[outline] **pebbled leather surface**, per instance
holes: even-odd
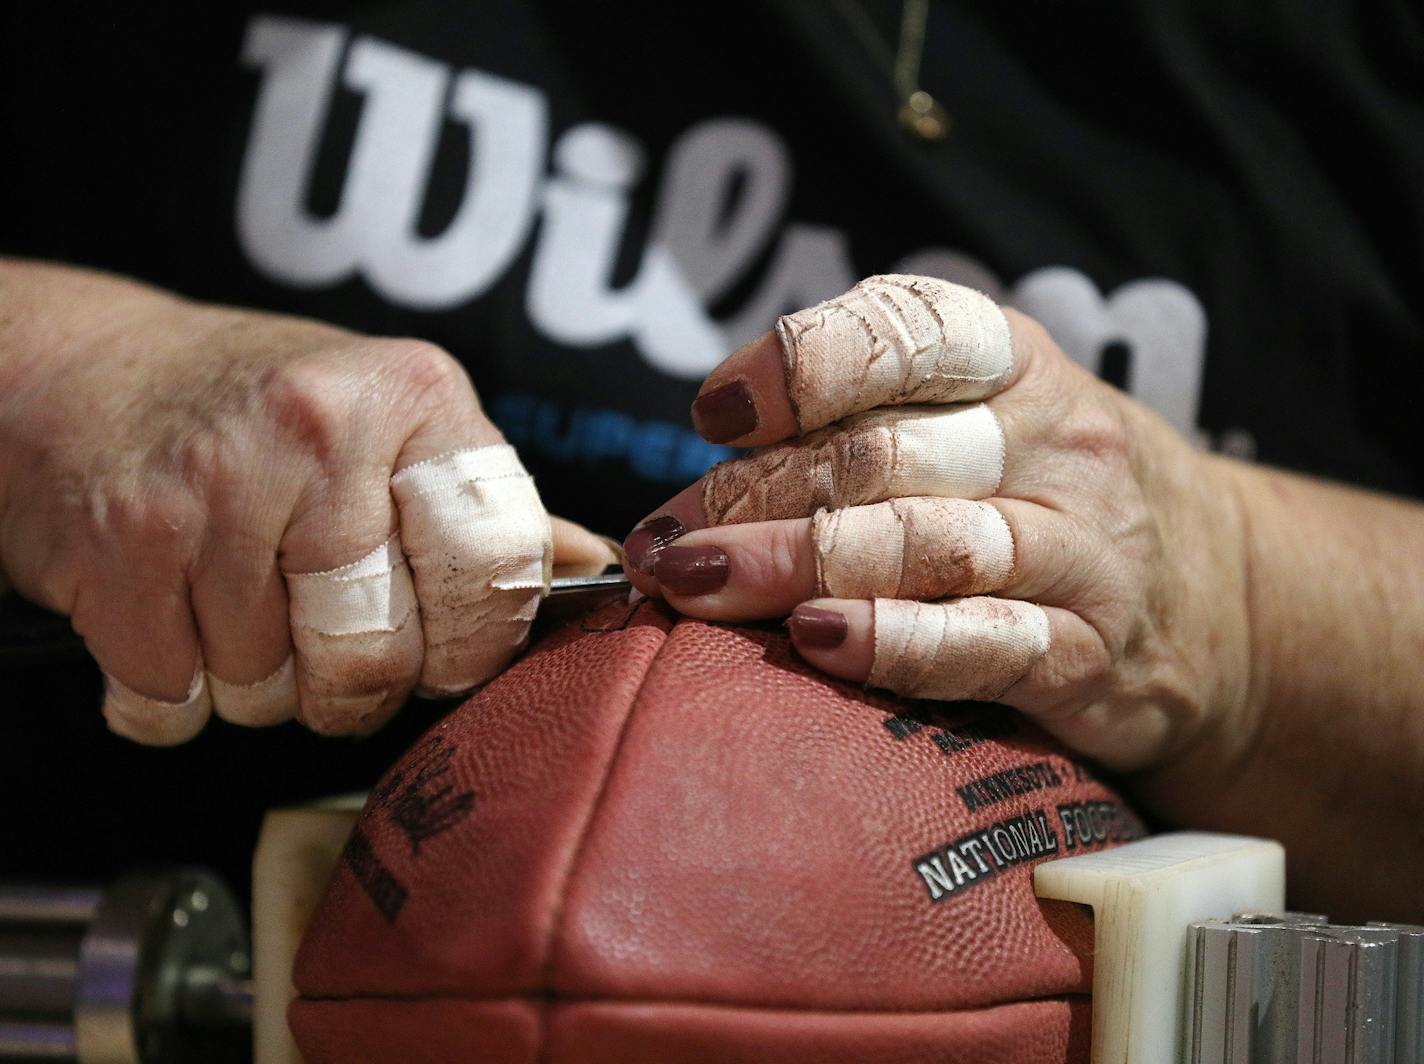
[[[1085,998],[1023,1002],[981,1010],[932,1013],[830,1013],[806,1011],[766,1011],[698,1005],[616,1003],[570,1004],[554,1011],[543,1061],[552,1064],[621,1064],[627,1062],[694,1064],[915,1064],[1060,1064],[1066,1059],[1087,1061],[1090,1044],[1090,1002]]]
[[[569,869],[603,783],[630,704],[663,642],[671,620],[648,610],[635,626],[604,633],[584,633],[579,622],[555,634],[425,735],[378,784],[357,828],[369,845],[355,858],[351,844],[305,934],[293,974],[303,993],[324,997],[381,993],[398,995],[538,993]],[[462,795],[471,795],[467,814],[458,813]],[[438,800],[437,814],[421,813]],[[404,892],[393,919],[387,914]]]
[[[469,1001],[455,998],[398,999],[365,998],[336,1001],[295,1001],[293,1015],[306,1062],[339,1061],[351,1064],[473,1064],[524,1064],[538,1059],[544,1036],[543,1003],[524,998]]]
[[[548,1005],[543,1024],[537,1015],[542,1003],[521,999],[470,1002],[457,999],[298,1001],[293,1010],[306,1060],[382,1064],[411,1061],[428,1064],[724,1064],[1059,1064],[1089,1060],[1091,1001],[1076,997],[1013,1003],[980,1010],[921,1013],[760,1010],[715,1005],[626,1002],[564,1002]]]
[[[1065,1061],[1086,1059],[1092,928],[1083,910],[1032,898],[1032,860],[1015,864],[934,902],[915,860],[973,831],[1041,810],[1061,854],[1069,851],[1056,806],[1071,802],[1120,800],[1045,735],[998,706],[908,704],[833,680],[802,665],[781,630],[679,621],[649,603],[635,611],[611,607],[556,633],[430,732],[379,785],[302,945],[291,1023],[308,1061],[444,1061],[462,1043],[480,1060],[488,1036],[518,1052],[488,1059],[542,1061],[659,1060]],[[962,796],[958,790],[1000,770],[1038,764],[1035,786]],[[489,1012],[497,1004],[538,1018],[532,1035]]]

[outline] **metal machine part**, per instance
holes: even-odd
[[[1375,923],[1364,926],[1332,925],[1318,914],[1241,912],[1229,921],[1206,920],[1191,924],[1188,942],[1188,1064],[1424,1064],[1424,927]]]
[[[125,877],[108,889],[0,886],[0,1060],[76,1062],[80,1064],[167,1064],[199,1060],[216,1064],[251,1060],[251,1016],[250,951],[244,918],[233,896],[217,879],[197,869]]]

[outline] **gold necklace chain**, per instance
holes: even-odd
[[[889,70],[900,105],[897,116],[902,126],[916,138],[925,141],[935,141],[945,138],[953,122],[947,111],[919,83],[930,0],[903,0],[898,38],[893,54],[881,33],[857,0],[836,0],[836,5],[856,36],[878,62]]]

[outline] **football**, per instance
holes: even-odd
[[[901,701],[826,677],[798,660],[782,628],[694,622],[650,603],[605,606],[541,640],[520,662],[430,730],[375,788],[308,929],[297,960],[290,1025],[310,1064],[364,1062],[902,1062],[1050,1064],[1088,1060],[1093,918],[1083,908],[1034,898],[1032,868],[1046,860],[1108,847],[1142,834],[1142,824],[1112,789],[1050,737],[1002,706]]]

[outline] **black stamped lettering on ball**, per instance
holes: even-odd
[[[984,704],[969,702],[955,702],[934,706],[914,704],[899,713],[882,719],[881,724],[893,739],[902,742],[922,733],[926,734],[944,756],[952,757],[981,744],[1016,734],[1017,724],[1015,716],[998,708],[988,713],[982,712]],[[967,717],[963,714],[971,711],[976,714]]]
[[[1016,766],[976,779],[956,788],[956,792],[966,809],[971,812],[1006,801],[1016,796],[1062,786],[1063,780],[1050,761],[1045,760]]]
[[[381,860],[371,845],[370,841],[358,826],[352,833],[342,853],[342,860],[382,916],[391,924],[395,922],[408,897],[408,890]]]
[[[472,811],[476,797],[473,791],[456,792],[454,783],[443,782],[458,748],[437,734],[425,740],[412,754],[410,763],[404,766],[376,791],[373,801],[384,809],[387,819],[401,830],[411,846],[412,854],[418,856],[422,844],[455,826]]]

